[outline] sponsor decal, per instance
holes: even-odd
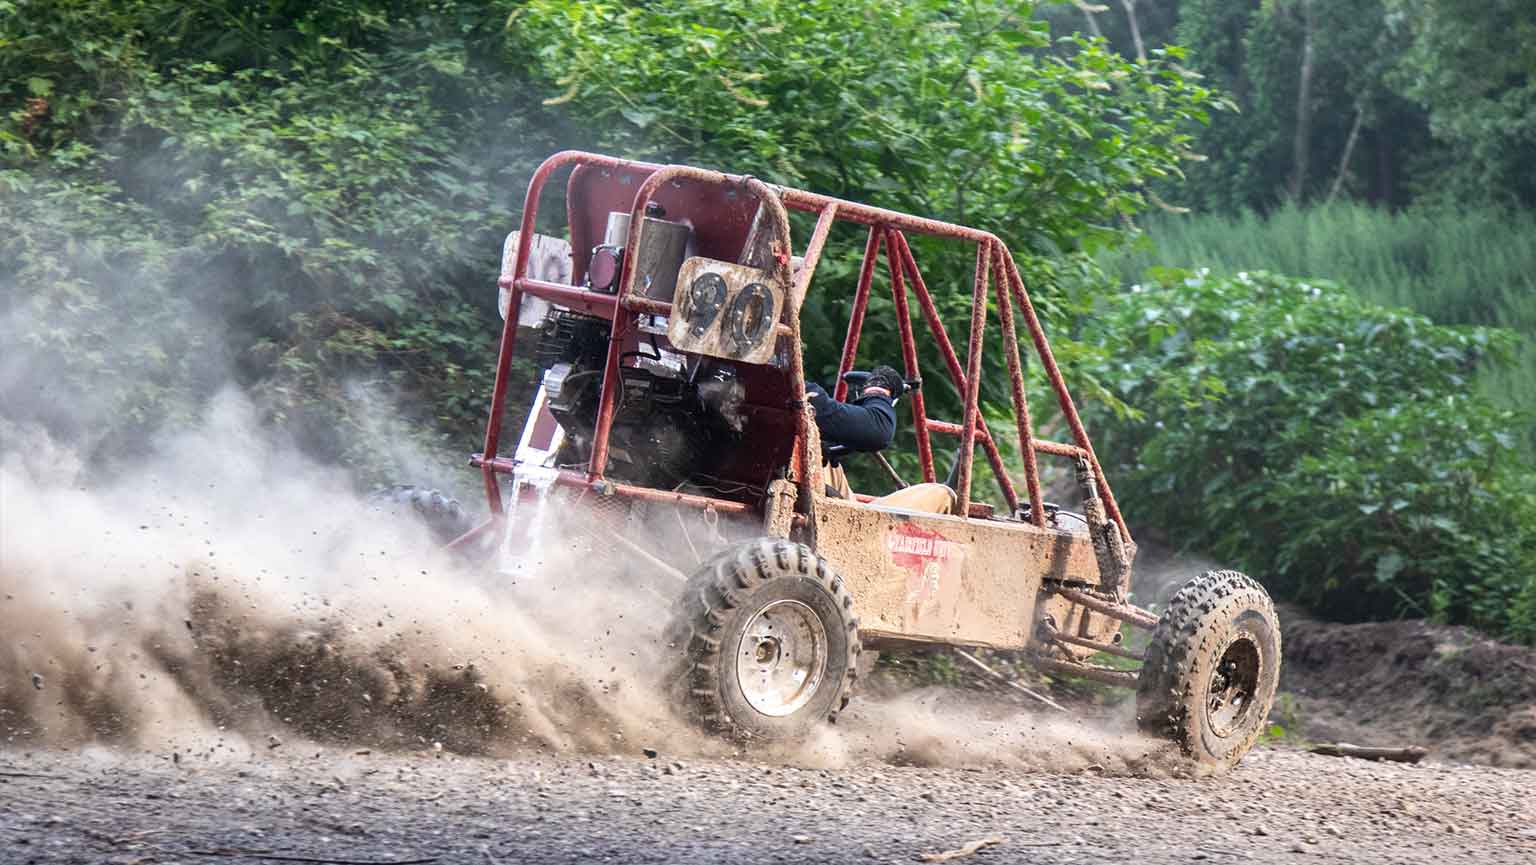
[[[909,521],[900,521],[892,527],[887,536],[887,547],[893,564],[908,571],[905,607],[912,620],[919,620],[938,612],[941,598],[956,595],[964,566],[965,547],[950,541],[937,531],[925,528]]]

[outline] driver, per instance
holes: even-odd
[[[851,402],[839,402],[816,382],[806,381],[807,397],[813,408],[824,452],[835,446],[858,452],[876,452],[888,447],[894,439],[896,422],[894,402],[906,389],[905,379],[890,366],[881,366],[873,370],[863,387]]]
[[[842,498],[852,498],[845,474],[834,453],[841,452],[878,452],[889,446],[894,439],[896,422],[894,402],[907,388],[905,380],[896,370],[888,366],[879,366],[871,373],[851,402],[840,402],[815,382],[806,381],[807,398],[813,408],[827,467],[827,493]]]

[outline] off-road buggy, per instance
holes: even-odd
[[[454,547],[495,546],[510,573],[530,564],[550,519],[588,539],[588,555],[623,558],[678,601],[667,639],[675,656],[674,684],[688,714],[709,730],[744,739],[792,736],[843,711],[861,672],[861,652],[937,645],[1019,651],[1046,673],[1136,688],[1139,723],[1145,731],[1174,740],[1194,761],[1234,765],[1259,737],[1277,685],[1281,641],[1271,600],[1255,581],[1232,571],[1207,572],[1176,591],[1159,617],[1128,602],[1136,548],[1007,246],[991,233],[699,168],[634,162],[581,152],[562,152],[546,160],[531,178],[519,229],[508,238],[500,283],[504,324],[484,450],[470,459],[482,472],[491,518],[451,542]],[[867,228],[834,395],[846,399],[883,252],[899,344],[879,349],[899,355],[914,386],[922,379],[916,329],[925,328],[964,407],[958,420],[929,418],[920,386],[907,400],[920,482],[908,486],[892,469],[889,495],[854,493],[834,485],[806,392],[800,313],[836,222]],[[907,239],[917,234],[975,246],[966,354],[958,355]],[[1031,420],[1016,329],[1021,317],[1071,441],[1042,439]],[[977,408],[985,346],[1006,358],[1013,417],[1008,429],[995,429]],[[1038,454],[1068,460],[1081,502],[1073,513],[1044,502]],[[501,446],[506,403],[531,362],[541,374],[512,456]],[[535,233],[547,181],[566,170],[566,238]],[[972,493],[975,450],[987,459],[999,496],[989,504]],[[790,210],[815,214],[814,228],[798,248],[792,243]],[[935,435],[957,440],[953,466],[941,483]],[[1143,652],[1121,637],[1132,628],[1152,632]],[[1003,436],[1016,436],[1015,467],[1004,463]],[[1140,670],[1097,662],[1095,655],[1139,661]]]

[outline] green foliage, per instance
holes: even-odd
[[[1395,178],[1400,164],[1426,145],[1422,113],[1389,84],[1392,71],[1404,62],[1402,42],[1390,32],[1384,0],[1187,0],[1179,4],[1179,42],[1192,47],[1191,62],[1234,96],[1242,112],[1218,116],[1199,142],[1199,150],[1210,159],[1190,171],[1190,185],[1168,193],[1195,208],[1210,210],[1268,209],[1285,199],[1317,200],[1331,195],[1336,182],[1343,193],[1395,202],[1405,201],[1409,190]],[[1298,101],[1302,67],[1310,69],[1307,129],[1299,134]],[[1307,170],[1298,179],[1298,145]]]
[[[1196,208],[1229,212],[1246,208],[1266,210],[1284,200],[1326,200],[1341,194],[1399,206],[1416,200],[1528,207],[1536,203],[1536,180],[1528,169],[1536,155],[1536,5],[1512,0],[1178,0],[1178,40],[1190,49],[1192,64],[1234,96],[1242,113],[1220,116],[1201,137],[1198,149],[1211,160],[1190,172],[1190,186],[1167,193]],[[1308,82],[1307,98],[1301,99],[1302,79]]]
[[[513,220],[502,207],[569,117],[580,117],[588,146],[639,156],[683,158],[991,228],[1013,240],[1032,282],[1052,287],[1095,279],[1087,250],[1119,241],[1121,220],[1142,208],[1142,186],[1177,171],[1189,121],[1202,119],[1215,94],[1176,70],[1172,55],[1141,66],[1076,39],[1053,46],[1028,3],[986,3],[956,13],[936,1],[895,4],[567,4],[450,0],[250,4],[115,0],[101,3],[5,3],[0,18],[0,94],[13,109],[0,122],[0,278],[9,290],[4,336],[30,347],[29,360],[56,373],[47,401],[27,398],[28,376],[7,379],[7,405],[67,437],[83,432],[105,458],[134,451],[164,422],[189,419],[214,388],[229,380],[261,395],[270,416],[321,455],[359,462],[375,454],[368,409],[380,401],[408,407],[418,428],[461,444],[482,419],[496,332],[489,291],[501,234]],[[957,249],[918,245],[945,317],[966,319],[971,261]],[[849,292],[833,290],[806,313],[816,372],[830,372]],[[860,238],[846,238],[824,274],[850,283]],[[1041,291],[1040,305],[1058,321],[1071,315],[1065,292]],[[524,82],[530,61],[544,93]]]
[[[763,178],[999,230],[1024,249],[1051,253],[1118,239],[1117,220],[1144,207],[1140,185],[1178,172],[1179,151],[1190,142],[1189,121],[1204,121],[1217,95],[1175,68],[1176,50],[1146,65],[1128,63],[1097,44],[1070,38],[1071,56],[1052,54],[1045,26],[1030,20],[1033,3],[996,0],[959,9],[942,2],[684,2],[596,5],[534,0],[514,15],[513,33],[561,104],[573,105],[592,124],[601,144],[646,156],[685,157]]]
[[[1407,48],[1391,72],[1393,85],[1426,110],[1430,129],[1438,146],[1422,166],[1421,190],[1426,196],[1448,202],[1471,200],[1530,206],[1536,203],[1536,176],[1530,168],[1536,160],[1536,8],[1521,0],[1386,0],[1391,34]]]
[[[1206,267],[1218,273],[1259,270],[1310,275],[1341,282],[1366,300],[1383,305],[1408,307],[1442,324],[1482,324],[1510,328],[1525,337],[1514,364],[1482,370],[1480,388],[1501,403],[1536,418],[1536,230],[1536,219],[1526,213],[1490,208],[1413,208],[1396,212],[1343,202],[1306,208],[1286,205],[1265,216],[1247,212],[1231,217],[1210,215],[1156,218],[1146,222],[1147,242],[1103,258],[1106,268],[1118,274],[1125,285],[1135,281],[1150,267]],[[1526,425],[1527,444],[1536,453],[1536,425]]]
[[[1269,716],[1269,725],[1261,737],[1261,741],[1270,745],[1287,745],[1300,748],[1310,747],[1311,743],[1301,732],[1303,725],[1303,712],[1293,694],[1283,692],[1277,694]]]
[[[11,419],[28,414],[69,438],[83,429],[105,458],[140,447],[158,424],[190,417],[213,388],[232,381],[262,395],[268,414],[321,456],[363,462],[380,444],[368,416],[376,402],[403,405],[418,428],[472,429],[482,421],[498,329],[492,287],[501,235],[511,219],[501,202],[547,143],[539,110],[524,103],[515,73],[502,62],[503,9],[473,2],[176,3],[11,3],[0,19],[0,92],[17,105],[23,90],[41,100],[0,120],[0,282],[8,287],[3,339],[28,346],[33,363],[52,372],[46,401],[36,399],[32,375],[4,383]]]
[[[1361,303],[1333,283],[1301,281],[1260,273],[1221,278],[1184,271],[1155,271],[1157,282],[1106,301],[1089,334],[1117,353],[1097,374],[1144,415],[1133,424],[1098,416],[1099,446],[1123,500],[1136,502],[1135,514],[1185,543],[1259,574],[1271,588],[1340,617],[1377,617],[1412,611],[1530,641],[1536,633],[1536,490],[1530,462],[1508,433],[1515,419],[1467,391],[1479,367],[1508,357],[1515,339],[1507,332],[1438,326],[1417,315]]]

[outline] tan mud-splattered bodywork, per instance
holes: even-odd
[[[816,506],[816,548],[840,573],[856,600],[861,634],[867,641],[916,641],[1020,649],[1029,645],[1038,617],[1051,614],[1058,628],[1087,638],[1104,639],[1118,629],[1118,622],[1092,614],[1084,621],[1085,610],[1053,594],[1041,593],[1044,580],[1098,585],[1099,567],[1089,536],[1021,522],[912,512],[823,497]]]

